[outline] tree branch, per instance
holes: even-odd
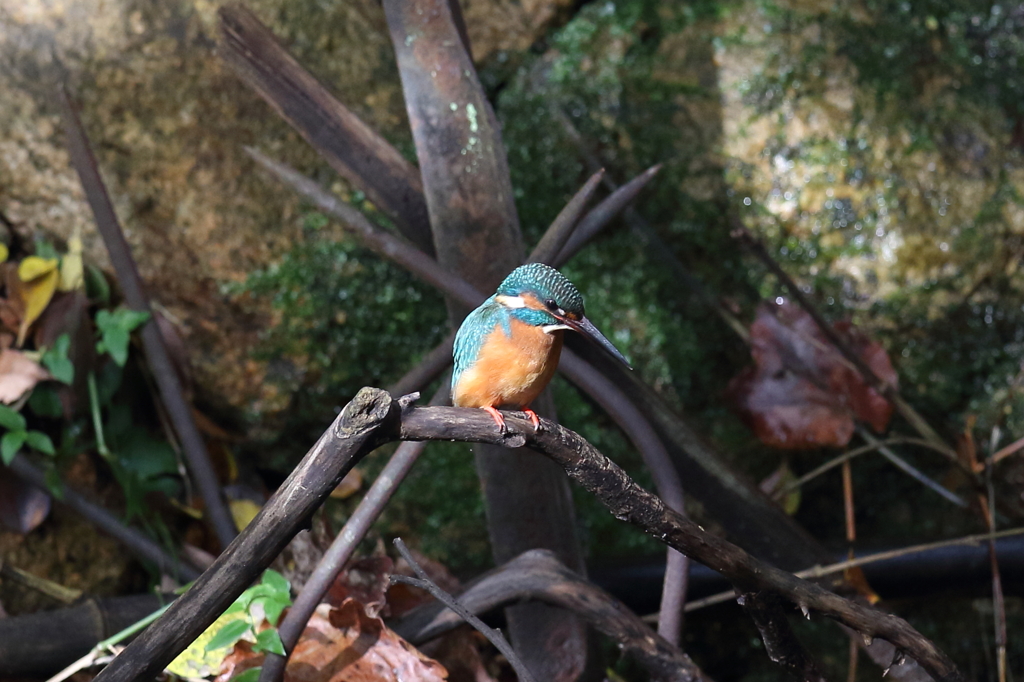
[[[754,622],[762,637],[768,657],[788,672],[793,677],[804,682],[826,682],[819,667],[797,639],[791,628],[785,613],[774,595],[757,592],[750,592],[738,595],[737,600]]]
[[[684,682],[707,679],[691,659],[676,646],[652,632],[646,624],[623,604],[606,592],[569,569],[550,552],[543,550],[532,550],[474,580],[457,598],[471,613],[480,614],[495,610],[507,604],[525,600],[537,600],[574,611],[620,646],[625,654],[633,657],[654,679],[669,682]],[[396,632],[413,643],[424,642],[439,636],[459,625],[460,620],[437,603],[429,603],[415,609],[391,626]]]
[[[599,168],[566,205],[552,223],[538,242],[529,256],[526,262],[538,262],[551,264],[570,238],[585,207],[594,194],[604,175],[604,170]]]

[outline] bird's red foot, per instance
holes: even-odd
[[[507,428],[503,416],[494,407],[488,406],[481,408],[489,413],[497,425],[501,433],[504,434],[507,430]]]
[[[523,407],[522,410],[529,419],[533,425],[536,431],[542,431],[538,415],[533,410],[528,407]]]

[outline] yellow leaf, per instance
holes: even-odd
[[[362,487],[363,477],[360,470],[355,468],[350,470],[334,490],[330,493],[330,497],[337,499],[344,499],[354,494]]]
[[[0,243],[0,263],[4,262],[8,259],[9,255],[9,250],[7,245],[1,242]]]
[[[60,268],[60,283],[58,287],[60,291],[71,291],[81,288],[84,282],[83,246],[82,240],[76,236],[68,240],[68,252],[61,261]]]
[[[58,259],[46,259],[36,256],[28,256],[19,263],[18,272],[19,278],[24,282],[28,282],[54,271],[57,267],[58,263]]]
[[[260,510],[260,506],[251,500],[245,499],[229,500],[229,506],[233,519],[238,530],[240,531],[248,525]]]
[[[50,261],[54,265],[47,271],[42,271],[36,277],[26,280],[22,273],[25,262],[24,260],[19,268],[19,277],[23,282],[21,293],[25,313],[18,331],[18,337],[16,343],[19,347],[23,344],[29,328],[44,311],[55,293],[59,278],[59,273],[56,268],[56,259]],[[45,259],[36,259],[41,261]]]
[[[166,669],[172,673],[181,677],[194,679],[207,677],[216,674],[220,669],[221,663],[234,646],[215,649],[211,651],[206,651],[206,646],[221,629],[232,621],[246,618],[244,612],[238,611],[232,613],[223,614],[213,623],[190,645],[169,664]]]

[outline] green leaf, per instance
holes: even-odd
[[[64,500],[64,485],[57,470],[50,466],[45,472],[44,479],[47,490],[56,500]]]
[[[92,301],[104,305],[108,303],[110,298],[110,286],[101,270],[92,265],[86,264],[84,275],[85,279],[86,296]]]
[[[5,465],[9,465],[25,441],[27,435],[25,431],[8,431],[0,440],[0,457]]]
[[[28,406],[36,416],[52,418],[56,419],[63,416],[63,408],[59,396],[55,387],[51,384],[42,384],[37,386],[30,395]]]
[[[24,431],[26,428],[26,422],[23,416],[11,408],[4,405],[0,404],[0,426],[12,431]]]
[[[275,593],[283,594],[286,598],[290,596],[290,583],[282,574],[272,569],[268,569],[263,573],[262,584],[269,586]]]
[[[37,431],[28,431],[25,435],[25,442],[34,449],[49,455],[55,455],[55,449],[52,440],[47,434]]]
[[[74,365],[68,357],[70,345],[70,335],[66,333],[58,337],[52,346],[43,353],[42,363],[54,378],[62,383],[71,384],[74,379]]]
[[[257,633],[256,642],[253,647],[253,652],[268,652],[284,656],[285,652],[282,641],[278,632],[275,628],[270,628]]]
[[[128,355],[128,348],[131,332],[150,319],[150,314],[145,311],[136,311],[123,308],[119,308],[113,311],[101,310],[96,315],[95,322],[99,330],[101,338],[96,347],[99,353],[109,353],[112,358],[120,366],[124,366]]]
[[[262,666],[251,668],[244,671],[235,677],[231,678],[231,682],[257,682],[261,673]]]
[[[286,597],[284,598],[268,598],[262,599],[263,608],[266,619],[273,625],[277,625],[279,619],[284,609],[291,605],[291,599]]]
[[[223,627],[206,645],[205,650],[209,651],[233,645],[236,642],[250,629],[249,623],[243,619],[232,621]]]

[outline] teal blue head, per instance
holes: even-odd
[[[539,327],[550,333],[562,329],[574,330],[596,343],[628,366],[626,360],[612,344],[586,319],[583,298],[575,286],[563,275],[552,267],[539,263],[530,263],[514,269],[499,286],[494,299],[510,310],[515,317],[528,324]]]

